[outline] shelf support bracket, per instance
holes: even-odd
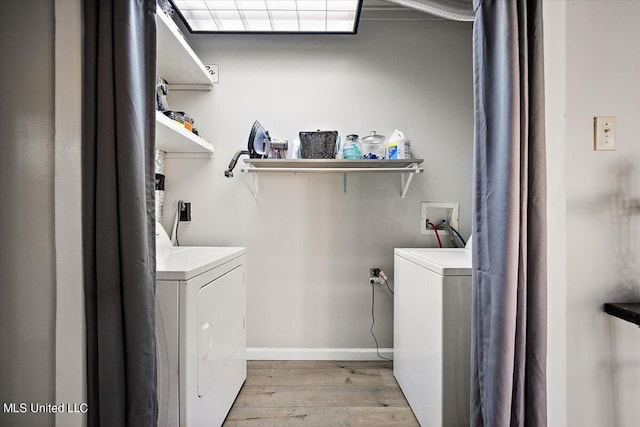
[[[259,188],[258,174],[247,170],[243,170],[244,174],[247,176],[248,184],[250,187],[255,200],[258,200]]]
[[[413,178],[415,174],[420,173],[417,162],[407,166],[408,172],[406,173],[401,173],[401,199],[405,199]]]
[[[259,178],[257,173],[251,173],[249,174],[252,185],[253,193],[255,199],[258,199],[259,189]]]

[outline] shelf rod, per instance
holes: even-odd
[[[423,172],[423,168],[341,168],[272,168],[248,167],[240,169],[242,172],[251,173],[373,173],[394,172],[398,172],[415,174]]]

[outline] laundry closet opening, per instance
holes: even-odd
[[[211,159],[170,157],[166,161],[164,226],[170,231],[178,199],[192,203],[192,221],[179,224],[179,240],[185,246],[247,246],[248,270],[247,344],[250,349],[371,349],[371,291],[368,280],[370,267],[380,267],[393,278],[393,247],[437,246],[434,236],[420,235],[420,201],[460,202],[460,232],[467,237],[470,232],[473,114],[471,23],[448,21],[417,12],[365,1],[357,35],[253,35],[187,34],[188,41],[204,64],[219,64],[219,80],[210,91],[169,91],[168,101],[172,110],[184,111],[193,117],[200,135],[216,147]],[[259,198],[255,199],[248,178],[237,169],[233,180],[223,175],[234,152],[246,148],[250,130],[256,119],[276,138],[297,139],[299,131],[337,130],[340,135],[367,135],[371,130],[387,136],[399,128],[411,141],[412,156],[424,159],[424,173],[414,178],[404,200],[399,199],[400,178],[391,174],[350,174],[345,194],[342,174],[261,174]],[[393,348],[392,296],[380,291],[375,309],[376,334],[380,348]]]

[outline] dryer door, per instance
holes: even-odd
[[[238,311],[238,307],[244,307],[243,270],[240,266],[202,287],[198,294],[197,310],[198,326],[198,394],[201,398],[209,391],[219,375],[225,368],[225,366],[244,345],[244,313]]]

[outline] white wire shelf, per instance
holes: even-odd
[[[244,159],[245,166],[240,170],[250,176],[255,198],[259,194],[258,175],[262,173],[341,173],[345,176],[343,182],[345,194],[347,187],[347,174],[356,173],[399,173],[401,177],[401,198],[404,199],[414,176],[425,171],[419,165],[423,163],[424,159],[382,160],[313,159]]]

